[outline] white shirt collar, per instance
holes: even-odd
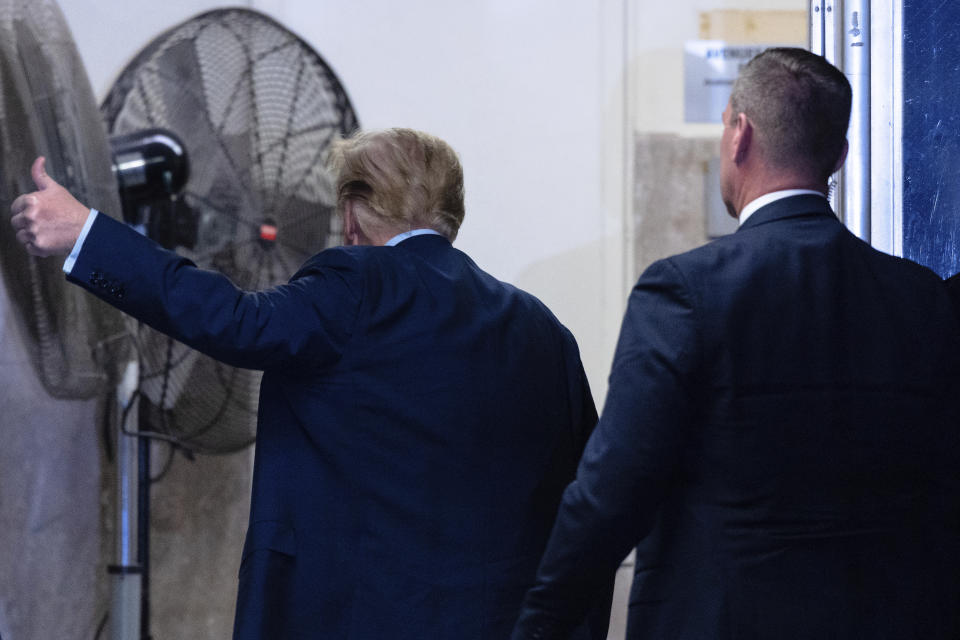
[[[763,195],[755,199],[746,205],[739,214],[739,225],[742,226],[751,215],[758,210],[766,205],[781,199],[798,195],[817,195],[824,198],[826,197],[822,192],[806,189],[790,189],[771,192]]]
[[[414,236],[423,235],[443,235],[432,229],[416,229],[404,232],[393,237],[386,242],[384,246],[395,246],[404,240]]]

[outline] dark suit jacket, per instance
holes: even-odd
[[[960,529],[958,525],[960,442],[955,410],[960,349],[956,321],[942,281],[925,267],[878,252],[846,231],[821,197],[796,195],[759,209],[735,234],[652,265],[639,280],[629,299],[601,421],[589,442],[574,483],[567,489],[534,589],[529,592],[514,638],[562,638],[582,614],[584,597],[602,587],[631,546],[639,542],[628,617],[629,639],[955,639],[960,637]]]
[[[960,313],[960,273],[957,273],[946,280],[947,288],[951,295],[959,315]]]
[[[69,278],[137,318],[228,364],[263,370],[250,521],[240,572],[235,638],[249,639],[500,639],[508,636],[534,575],[564,487],[571,481],[596,414],[573,337],[537,299],[489,276],[441,236],[415,236],[396,246],[328,249],[310,259],[286,285],[262,292],[241,292],[221,275],[199,269],[107,217],[98,216]]]

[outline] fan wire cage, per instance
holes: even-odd
[[[0,85],[3,89],[0,101],[0,200],[9,203],[19,194],[35,190],[28,168],[38,155],[46,156],[46,171],[81,201],[119,216],[117,184],[112,173],[109,146],[89,83],[63,15],[54,0],[0,0]],[[10,224],[0,224],[0,257],[6,289],[19,329],[43,387],[56,398],[89,398],[108,390],[118,378],[118,363],[125,361],[129,340],[120,313],[64,281],[63,258],[33,258],[19,245]]]
[[[219,270],[244,290],[261,290],[285,282],[309,256],[340,241],[340,222],[335,213],[335,190],[324,162],[329,145],[338,137],[350,134],[358,125],[348,97],[330,67],[304,41],[265,15],[245,9],[223,9],[202,14],[160,35],[123,71],[101,107],[111,136],[157,127],[173,131],[185,144],[192,172],[168,223],[176,227],[164,243],[204,268]],[[140,324],[134,328],[140,361],[141,421],[144,427],[199,453],[227,453],[248,446],[254,440],[260,373],[224,365]]]

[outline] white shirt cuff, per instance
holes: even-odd
[[[67,274],[71,273],[83,244],[94,221],[98,213],[95,209],[91,209],[87,219],[75,243],[71,252],[67,258],[63,266],[63,271]]]

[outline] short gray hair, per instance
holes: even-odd
[[[730,100],[732,118],[743,112],[752,124],[765,159],[779,168],[797,169],[808,172],[826,181],[841,158],[849,122],[851,102],[851,87],[843,73],[820,56],[800,48],[771,48],[756,56],[744,67],[734,84]]]

